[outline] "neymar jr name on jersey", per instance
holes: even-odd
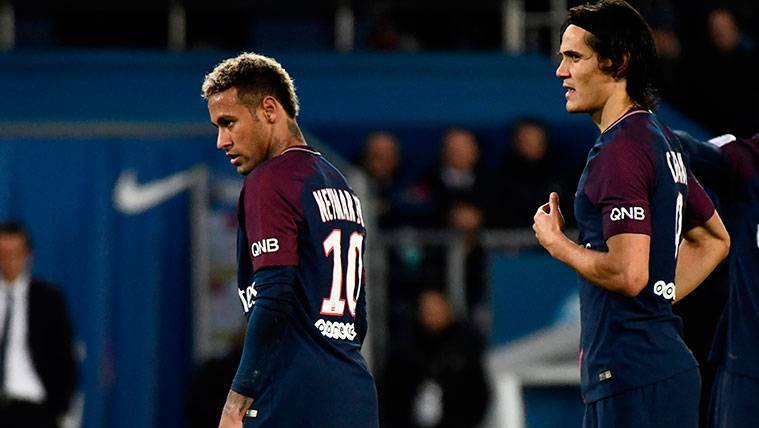
[[[365,226],[361,209],[361,205],[359,199],[347,190],[332,188],[323,188],[312,191],[312,194],[319,208],[322,222],[325,223],[329,221],[340,220],[350,221]]]

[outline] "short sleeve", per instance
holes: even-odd
[[[243,212],[249,253],[252,259],[253,271],[272,266],[298,266],[298,251],[297,244],[299,229],[303,216],[299,201],[302,184],[288,174],[275,171],[270,167],[262,170],[254,170],[246,178],[243,190]]]
[[[713,203],[704,189],[694,175],[689,170],[688,177],[688,195],[685,212],[687,224],[691,226],[696,226],[705,223],[714,214],[715,208]]]
[[[590,165],[585,187],[585,193],[601,214],[605,240],[622,233],[651,234],[650,206],[649,193],[655,182],[655,170],[653,158],[650,148],[645,144],[619,136],[602,148]]]

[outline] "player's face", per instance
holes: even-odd
[[[218,129],[217,142],[217,148],[224,151],[239,174],[247,174],[254,169],[257,165],[271,157],[272,137],[273,127],[263,120],[262,109],[257,109],[252,112],[247,106],[241,103],[238,97],[236,88],[231,88],[225,91],[212,95],[208,100],[208,108],[211,121]]]
[[[566,102],[565,108],[570,113],[586,112],[592,115],[602,110],[614,89],[614,78],[602,71],[599,67],[598,55],[586,42],[589,32],[575,25],[569,25],[563,34],[560,49],[561,61],[556,71],[556,76],[563,81],[563,86],[566,90],[565,96]]]

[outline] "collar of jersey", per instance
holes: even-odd
[[[626,118],[635,114],[643,113],[647,113],[652,114],[652,111],[634,107],[616,120],[603,131],[602,134],[610,130]]]
[[[319,152],[307,145],[299,145],[297,146],[293,146],[289,147],[280,153],[280,155],[283,155],[289,152],[294,151],[302,151],[316,155],[321,155]]]

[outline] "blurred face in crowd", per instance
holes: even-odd
[[[541,159],[545,156],[547,149],[547,136],[545,130],[538,126],[531,124],[523,124],[514,133],[514,151],[520,158],[531,161],[536,161]]]
[[[241,102],[236,88],[233,87],[222,92],[211,95],[208,99],[208,108],[211,121],[218,129],[217,142],[216,148],[224,151],[229,158],[231,163],[240,174],[246,175],[262,162],[274,156],[273,149],[273,126],[263,107],[252,108]],[[263,105],[268,99],[273,101],[273,97],[266,97],[259,103]]]
[[[457,170],[463,171],[473,169],[478,160],[479,156],[479,149],[474,135],[469,131],[457,129],[448,132],[443,139],[442,156],[442,160],[444,165]]]
[[[427,329],[435,332],[439,332],[446,328],[451,322],[451,310],[449,305],[444,296],[440,292],[427,290],[421,294],[419,304],[419,316],[421,324]]]
[[[29,258],[29,250],[25,237],[19,234],[6,234],[4,233],[0,235],[0,273],[5,280],[9,282],[13,281],[26,270]]]
[[[397,141],[392,135],[385,133],[376,133],[369,136],[367,139],[364,158],[364,167],[371,176],[378,178],[388,178],[393,176],[399,165],[399,150]]]
[[[459,202],[453,205],[449,213],[449,224],[455,229],[464,232],[474,232],[480,229],[482,222],[482,210],[479,208],[467,202]]]
[[[569,113],[588,113],[595,117],[600,114],[616,87],[614,78],[601,70],[597,53],[585,42],[591,33],[575,25],[569,25],[563,33],[560,50],[561,60],[555,75],[563,81],[563,86],[566,90],[565,97],[566,101],[565,108]]]
[[[719,9],[710,12],[708,19],[708,25],[710,37],[712,42],[716,48],[723,52],[731,52],[739,42],[740,38],[739,29],[732,13],[726,10]]]

